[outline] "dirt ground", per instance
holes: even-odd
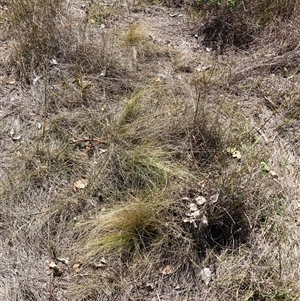
[[[270,43],[254,43],[243,50],[230,48],[221,53],[202,44],[203,37],[198,30],[201,22],[184,8],[169,8],[165,6],[125,4],[117,6],[120,12],[99,23],[86,15],[87,1],[68,1],[66,8],[73,26],[87,26],[89,35],[97,46],[104,35],[110,38],[109,44],[121,40],[128,31],[135,26],[143,32],[144,45],[107,49],[127,73],[121,77],[122,70],[100,76],[102,70],[91,71],[84,79],[92,83],[87,100],[80,100],[73,75],[68,69],[72,62],[58,62],[49,66],[49,91],[54,95],[49,103],[45,103],[44,94],[45,76],[39,71],[30,78],[30,84],[21,82],[8,66],[9,56],[13,52],[14,42],[7,30],[0,30],[0,190],[1,194],[0,217],[0,299],[9,301],[16,300],[155,300],[223,300],[221,291],[214,290],[215,284],[205,285],[198,275],[180,273],[174,278],[168,278],[160,273],[147,275],[144,271],[131,277],[115,275],[114,266],[122,263],[115,263],[104,272],[111,275],[111,280],[123,281],[121,290],[117,284],[114,292],[112,283],[107,290],[107,297],[96,295],[86,297],[77,291],[74,286],[90,285],[94,290],[107,282],[97,280],[98,270],[89,269],[78,272],[74,265],[81,262],[80,253],[76,248],[77,232],[66,226],[102,210],[95,203],[96,197],[92,195],[86,198],[72,188],[73,182],[85,174],[85,164],[96,169],[101,154],[88,157],[82,153],[77,154],[78,171],[71,169],[67,177],[58,173],[50,176],[43,169],[43,164],[37,166],[43,131],[52,131],[47,141],[49,150],[56,150],[54,123],[63,128],[64,119],[84,113],[105,121],[106,116],[114,115],[132,92],[154,81],[172,88],[175,96],[184,99],[196,109],[197,81],[209,75],[214,78],[206,88],[205,100],[210,108],[217,111],[219,106],[226,107],[228,119],[235,114],[241,116],[239,122],[245,118],[252,127],[258,143],[268,150],[268,163],[273,173],[269,178],[279,187],[285,203],[285,210],[274,219],[273,226],[280,224],[285,230],[285,237],[279,244],[275,241],[252,241],[256,246],[255,256],[261,253],[279,263],[278,278],[297,287],[300,279],[299,259],[300,253],[299,245],[300,145],[300,116],[299,79],[300,47],[280,53],[280,47]],[[213,272],[213,281],[229,281],[225,276],[234,277],[235,270],[246,268],[250,261],[235,266],[233,256],[230,263],[222,260],[223,255],[230,251],[223,250],[209,266]],[[237,288],[223,292],[231,300],[298,300],[299,297],[266,297],[253,295],[239,299]],[[105,7],[115,8],[116,4],[98,0]],[[2,12],[6,13],[6,6],[0,2]],[[57,157],[61,159],[63,151],[58,151]],[[55,268],[49,268],[50,263],[55,261]],[[71,125],[65,131],[73,131]],[[227,263],[231,270],[227,272]]]

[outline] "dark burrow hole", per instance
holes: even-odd
[[[232,46],[238,49],[247,49],[254,41],[253,34],[253,30],[250,29],[247,24],[242,21],[238,22],[232,17],[225,17],[221,15],[221,16],[210,17],[208,20],[204,20],[202,24],[198,28],[193,30],[193,35],[197,34],[200,38],[202,36],[201,44],[206,47],[212,48],[213,50],[217,50],[221,52],[227,48]]]

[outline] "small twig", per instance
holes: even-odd
[[[50,273],[49,278],[49,301],[52,301],[53,299],[53,275],[54,274]],[[48,217],[47,226],[47,239],[49,254],[49,259],[51,259],[50,248],[51,250],[50,241],[50,220]]]
[[[279,264],[279,278],[282,279],[282,261],[281,246],[279,240],[277,239],[278,250]]]
[[[275,103],[268,97],[264,95],[263,96],[270,108],[276,111],[278,111],[278,109]]]
[[[108,142],[100,138],[80,138],[74,135],[71,131],[67,130],[67,134],[68,132],[73,138],[72,142],[76,143],[77,142],[95,142],[100,143],[107,144]]]
[[[157,295],[158,301],[161,301],[160,297],[157,291]]]
[[[44,211],[33,213],[27,215],[32,216],[43,214],[48,213],[49,213],[50,209]]]
[[[195,134],[195,130],[198,116],[200,103],[201,99],[201,93],[200,89],[199,89],[197,97],[196,107],[194,117],[194,132]]]
[[[47,223],[47,237],[48,253],[49,251],[48,258],[49,256],[49,261],[50,263],[52,258],[51,254],[52,250],[50,243],[50,218],[48,218]],[[52,301],[53,299],[53,275],[54,274],[50,273],[49,278],[49,301]],[[50,197],[48,197],[48,205],[50,211]]]
[[[276,113],[277,112],[272,112],[271,116],[267,118],[263,124],[260,128],[256,129],[256,132],[260,134],[260,133],[265,126],[271,119]]]
[[[48,56],[47,54],[46,58],[43,81],[44,85],[43,106],[43,118],[42,135],[43,139],[45,139],[46,127],[46,115],[48,95],[47,91],[47,87],[48,71],[48,66],[47,68],[48,60]]]
[[[1,117],[3,119],[12,115],[17,112],[13,111],[11,112],[10,112]]]

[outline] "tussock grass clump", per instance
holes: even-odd
[[[122,180],[121,186],[122,190],[126,187],[131,188],[149,188],[162,187],[167,184],[172,175],[177,176],[183,175],[184,171],[179,168],[175,163],[172,163],[172,155],[170,154],[163,148],[150,142],[137,146],[133,149],[118,149],[125,154],[124,161],[118,161],[119,165],[119,175],[121,182]]]
[[[107,161],[105,164],[105,177],[99,175],[99,180],[105,191],[111,191],[124,193],[128,190],[132,191],[154,189],[166,187],[171,180],[178,181],[186,181],[193,178],[192,174],[185,165],[180,164],[181,151],[177,148],[176,141],[178,133],[174,132],[172,138],[172,133],[168,131],[179,120],[180,114],[179,110],[174,110],[168,101],[163,101],[166,91],[160,91],[161,87],[151,85],[141,91],[134,93],[117,115],[111,121],[110,125],[106,127],[103,134],[108,144]]]
[[[131,25],[128,32],[125,36],[124,39],[125,45],[130,46],[137,46],[141,45],[146,42],[145,41],[147,37],[146,33],[146,29],[140,24],[136,24],[138,23]]]
[[[105,213],[89,222],[89,227],[93,228],[90,234],[87,247],[91,252],[91,256],[96,255],[95,252],[99,253],[106,250],[120,252],[120,254],[131,255],[142,250],[147,249],[158,234],[160,230],[160,226],[161,221],[158,219],[156,209],[157,205],[137,200],[135,201],[129,201],[118,209],[114,208],[113,212]]]

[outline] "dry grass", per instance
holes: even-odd
[[[6,68],[9,76],[27,85],[12,83],[2,76],[5,115],[2,120],[0,186],[0,252],[4,257],[0,265],[0,299],[8,300],[295,300],[299,298],[300,270],[295,264],[299,258],[297,219],[299,188],[299,138],[297,133],[299,117],[298,50],[285,45],[276,49],[272,41],[260,52],[253,48],[253,55],[235,52],[221,56],[187,46],[181,48],[177,35],[178,25],[174,16],[167,16],[155,6],[153,16],[162,16],[168,26],[162,31],[146,18],[148,12],[142,12],[143,23],[129,17],[141,3],[92,3],[84,9],[76,4],[68,6],[64,1],[32,1],[14,0],[8,4],[4,19],[7,33],[13,34],[11,53]],[[212,36],[221,46],[236,45],[235,39],[245,34],[243,25],[252,26],[247,33],[252,40],[258,26],[262,35],[275,28],[285,18],[293,19],[296,9],[295,2],[283,1],[252,3],[246,1],[218,6],[212,0],[209,5],[201,1],[161,1],[176,10],[179,6],[202,8],[202,13],[208,13],[206,30],[214,29]],[[164,38],[172,39],[166,45],[156,40],[152,32],[153,28]],[[204,267],[213,274],[207,280],[203,275]],[[193,42],[183,35],[185,46]],[[148,2],[143,1],[143,7],[152,10]],[[16,94],[8,88],[12,85],[18,90]],[[264,55],[270,50],[274,52],[272,57]],[[117,31],[113,29],[115,21],[120,27]],[[44,79],[32,81],[40,74]],[[291,37],[290,46],[296,42]],[[150,1],[157,5],[160,1]]]
[[[28,72],[32,72],[41,69],[48,64],[49,60],[62,56],[63,53],[64,43],[61,36],[61,29],[63,5],[62,1],[31,1],[29,4],[27,1],[18,0],[9,2],[9,15],[10,33],[14,36],[16,41],[14,46],[15,50],[12,56],[12,61],[14,65],[16,65],[19,76],[29,82],[29,76]]]

